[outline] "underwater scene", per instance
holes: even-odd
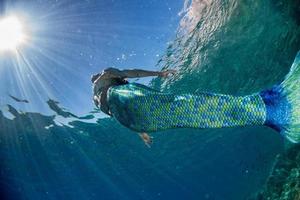
[[[0,191],[2,200],[54,200],[58,199],[99,200],[164,200],[169,199],[212,200],[300,200],[300,135],[300,55],[296,53],[300,50],[300,1],[294,0],[28,0],[1,0],[0,5]],[[102,103],[105,87],[107,91],[106,102]]]

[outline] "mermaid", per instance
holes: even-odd
[[[166,93],[158,91],[141,84],[135,83],[130,83],[125,79],[130,78],[153,76],[165,77],[175,74],[176,70],[168,70],[159,72],[134,69],[135,70],[120,70],[113,68],[106,69],[101,73],[92,76],[93,89],[94,95],[93,99],[96,106],[103,112],[113,117],[123,125],[139,134],[148,147],[152,142],[151,137],[146,133],[165,130],[175,128],[211,128],[238,127],[256,125],[264,125],[276,130],[292,142],[296,143],[300,142],[300,51],[296,57],[289,72],[281,83],[276,85],[269,89],[245,96],[237,96],[209,93],[182,94]]]

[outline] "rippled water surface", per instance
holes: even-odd
[[[98,118],[94,113],[81,117],[62,109],[56,101],[50,99],[47,103],[53,112],[53,116],[35,112],[22,112],[11,106],[0,114],[1,192],[6,199],[192,199],[239,200],[253,196],[264,184],[277,154],[283,151],[286,141],[277,133],[265,127],[235,128],[215,130],[203,130],[181,129],[155,133],[153,146],[148,150],[137,135],[122,126],[112,118]],[[281,81],[289,69],[296,53],[300,48],[300,30],[299,3],[295,0],[196,0],[185,2],[176,38],[170,44],[157,64],[160,69],[178,69],[178,75],[165,80],[153,79],[150,84],[153,88],[180,93],[206,91],[241,95],[259,91]],[[64,120],[62,124],[57,122],[58,117]]]

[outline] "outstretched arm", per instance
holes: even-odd
[[[160,72],[158,71],[151,71],[136,69],[132,69],[134,70],[123,70],[122,73],[124,74],[126,78],[137,78],[142,77],[155,76],[159,76],[160,74]]]
[[[129,70],[119,70],[115,68],[109,68],[104,70],[104,74],[103,75],[107,76],[109,78],[137,78],[142,77],[155,76],[166,77],[170,74],[175,74],[176,71],[174,70],[158,71],[150,71],[137,69]]]

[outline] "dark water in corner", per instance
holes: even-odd
[[[122,127],[112,119],[100,119],[95,123],[84,122],[70,113],[64,113],[51,104],[56,113],[67,118],[71,117],[74,120],[67,125],[57,125],[54,121],[54,116],[48,116],[38,113],[22,113],[9,106],[9,111],[15,118],[10,120],[1,114],[0,119],[1,192],[3,199],[203,199],[234,200],[246,199],[263,186],[276,155],[284,150],[284,140],[276,132],[264,127],[212,130],[197,130],[185,129],[154,133],[154,143],[151,149],[146,148],[136,134]],[[299,5],[297,1],[254,0],[236,1],[230,0],[202,1],[194,1],[179,29],[178,37],[166,51],[165,55],[159,63],[162,68],[174,68],[179,70],[179,75],[167,81],[153,80],[152,86],[164,90],[180,92],[208,91],[235,94],[245,94],[257,91],[279,82],[288,71],[295,55],[300,48]]]

